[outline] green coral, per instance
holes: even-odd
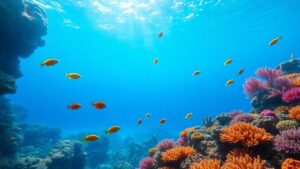
[[[284,120],[282,121],[281,121],[276,124],[276,128],[280,131],[281,131],[297,127],[297,122],[293,120]]]

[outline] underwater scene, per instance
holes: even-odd
[[[0,169],[300,169],[300,6],[299,0],[131,0],[0,0]]]

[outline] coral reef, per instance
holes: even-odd
[[[282,164],[281,169],[296,169],[300,168],[300,162],[299,160],[295,160],[293,159],[289,158],[285,160]]]
[[[85,150],[87,154],[86,159],[87,157],[87,165],[91,167],[92,168],[94,168],[99,164],[105,163],[108,160],[109,156],[108,158],[109,141],[108,137],[102,137],[100,141],[90,143],[85,146]]]
[[[297,128],[293,128],[291,129],[285,130],[280,132],[280,134],[276,135],[274,139],[274,144],[275,148],[279,151],[282,151],[288,154],[300,154],[300,128],[296,129]]]

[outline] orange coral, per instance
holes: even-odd
[[[186,129],[181,132],[180,131],[180,136],[183,137],[187,137],[187,134],[195,129],[193,128],[186,128]]]
[[[291,83],[292,86],[295,87],[300,87],[300,78],[298,77],[294,79],[293,79]]]
[[[221,164],[220,160],[213,159],[215,160],[203,160],[199,162],[195,163],[193,163],[190,167],[190,169],[221,169]]]
[[[298,160],[297,160],[291,158],[287,158],[282,164],[281,169],[299,169],[300,167],[300,161]]]
[[[171,149],[168,150],[162,154],[162,160],[165,162],[178,162],[186,158],[195,154],[195,150],[193,148],[189,147],[179,146],[180,147],[175,147]]]
[[[297,78],[300,77],[300,73],[291,73],[293,74],[289,74],[285,76],[286,78],[291,79]]]
[[[238,143],[244,146],[249,147],[255,146],[261,143],[262,142],[271,141],[273,137],[271,134],[267,133],[264,129],[260,128],[257,127],[249,123],[242,122],[238,122],[228,127],[223,128],[221,131],[220,139],[222,142],[237,143]]]
[[[292,107],[288,112],[289,112],[288,116],[291,118],[298,120],[300,120],[300,106],[294,106],[296,107]]]
[[[227,154],[227,159],[225,163],[222,168],[223,169],[267,169],[265,165],[265,160],[261,160],[260,156],[259,155],[255,157],[250,153],[247,153],[247,150],[241,150],[235,149]]]

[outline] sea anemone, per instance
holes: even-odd
[[[288,112],[288,116],[291,118],[298,120],[300,120],[300,106],[294,106],[296,107],[292,107]]]
[[[300,128],[296,129],[297,128],[295,128],[286,130],[280,132],[280,134],[276,135],[274,139],[274,145],[276,150],[284,152],[288,154],[300,154]]]
[[[158,143],[156,147],[160,152],[164,152],[174,147],[176,143],[172,140],[168,139],[164,139],[166,140],[163,140],[159,143]]]
[[[227,154],[227,158],[225,163],[222,168],[223,169],[266,169],[265,162],[265,160],[261,160],[260,156],[259,155],[255,157],[251,153],[247,153],[247,151],[241,151],[234,149],[235,150],[231,151]]]
[[[152,169],[152,168],[154,161],[152,158],[148,157],[144,159],[139,162],[139,169]]]
[[[281,166],[281,169],[299,169],[300,167],[300,162],[299,160],[291,159],[293,158],[288,158],[285,160],[284,161]]]
[[[221,169],[221,164],[220,160],[212,159],[214,160],[203,160],[199,162],[195,163],[193,163],[190,167],[190,169]]]
[[[242,146],[251,147],[255,146],[263,142],[270,141],[273,139],[272,135],[268,133],[263,129],[255,126],[249,123],[239,122],[227,127],[221,129],[221,132],[220,139],[222,142],[235,143],[241,144]]]
[[[261,80],[254,78],[249,78],[245,83],[243,87],[244,89],[244,91],[248,96],[250,98],[254,97],[256,95],[264,90],[265,90],[265,86],[263,82]]]
[[[286,130],[297,127],[297,122],[294,120],[282,120],[284,121],[280,121],[276,124],[276,128],[280,131]]]
[[[282,92],[287,90],[291,88],[291,80],[285,77],[280,77],[278,78],[277,78],[274,80],[272,85],[274,86],[271,86],[277,90]]]
[[[187,137],[188,133],[189,133],[195,129],[193,128],[188,128],[184,129],[184,130],[180,132],[180,137]]]
[[[187,157],[195,155],[196,152],[195,151],[192,147],[188,147],[180,146],[179,147],[175,147],[171,149],[168,150],[162,154],[162,160],[165,162],[179,162],[187,158]]]
[[[257,70],[256,75],[270,82],[276,79],[277,78],[278,78],[282,75],[282,71],[278,69],[265,68],[261,68]]]
[[[252,115],[250,114],[240,114],[234,117],[234,118],[230,123],[231,125],[239,122],[251,123],[254,119]]]
[[[290,103],[300,101],[300,87],[295,87],[297,88],[293,88],[289,90],[284,93],[283,92],[282,99],[283,101],[287,103]]]

